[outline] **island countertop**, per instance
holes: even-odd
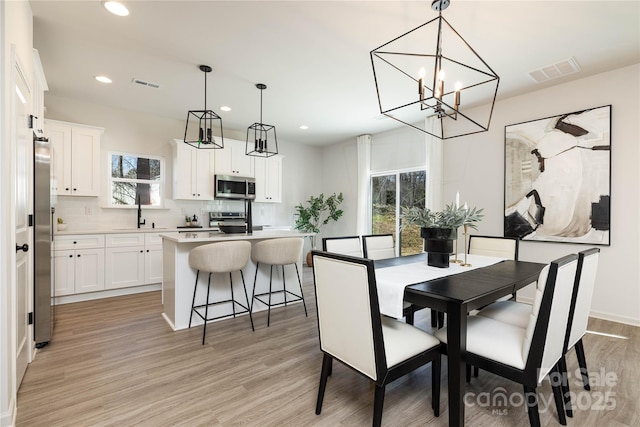
[[[235,233],[227,234],[220,232],[199,231],[187,232],[168,232],[159,234],[163,242],[163,281],[162,286],[163,316],[172,328],[178,330],[188,328],[190,324],[196,274],[189,264],[189,252],[199,246],[217,242],[247,240],[253,245],[263,240],[293,237],[306,237],[314,234],[287,230],[264,230],[251,233]],[[237,273],[233,283],[232,295],[245,295],[242,281],[246,277],[247,302],[254,313],[266,309],[265,305],[258,301],[248,300],[255,293],[265,292],[269,288],[272,274],[269,265],[259,266],[251,258],[242,270],[243,276]],[[229,274],[215,273],[212,279],[211,301],[228,298],[229,284]],[[297,271],[302,267],[302,253],[295,269],[275,269],[275,280],[280,287],[284,282],[283,274],[287,275],[286,282],[288,286],[298,287]],[[194,301],[197,306],[205,303],[207,292],[200,292]],[[220,315],[232,313],[230,304],[218,307]],[[192,326],[203,324],[201,318],[193,315]]]
[[[225,233],[218,231],[198,231],[176,232],[160,233],[161,238],[177,243],[191,243],[214,242],[236,240],[261,240],[274,238],[297,237],[305,237],[312,236],[314,233],[302,233],[297,231],[279,230],[269,230],[255,231],[252,233]]]

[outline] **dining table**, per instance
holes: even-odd
[[[449,426],[464,426],[465,409],[464,398],[466,375],[466,338],[468,313],[513,293],[517,290],[537,281],[540,272],[546,264],[473,255],[468,255],[467,266],[452,262],[449,268],[428,267],[425,253],[379,260],[374,261],[379,298],[384,297],[385,304],[381,303],[380,310],[382,314],[398,318],[398,308],[401,314],[403,300],[420,307],[427,307],[447,314],[447,358],[448,404]],[[401,293],[397,299],[389,296],[394,293]],[[399,308],[396,300],[400,301]]]

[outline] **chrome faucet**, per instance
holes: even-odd
[[[140,228],[141,225],[145,225],[146,224],[146,220],[142,219],[141,216],[141,206],[140,197],[138,197],[138,201],[137,220],[137,228]]]

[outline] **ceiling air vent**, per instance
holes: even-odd
[[[572,57],[558,62],[529,72],[529,76],[537,83],[540,83],[561,77],[581,71],[580,67]]]
[[[153,88],[159,88],[160,86],[159,84],[150,82],[135,78],[132,78],[132,83],[141,85],[143,86],[147,86]]]

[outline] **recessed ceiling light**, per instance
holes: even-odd
[[[227,106],[222,106],[221,105],[220,110],[227,112],[232,110],[231,107]]]
[[[113,82],[112,81],[112,80],[106,76],[101,75],[93,77],[99,82],[108,84]]]
[[[117,1],[104,1],[103,4],[106,9],[110,12],[116,15],[121,16],[127,16],[129,15],[129,11],[125,5]]]
[[[306,125],[301,125],[299,128],[299,129],[304,130],[306,130],[310,128]]]

